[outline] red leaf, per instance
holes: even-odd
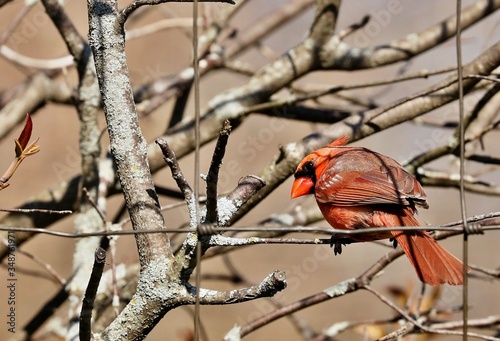
[[[18,139],[19,143],[23,150],[25,149],[28,143],[31,136],[32,130],[32,126],[33,126],[31,118],[28,112],[26,115],[26,120],[24,128],[20,135]]]

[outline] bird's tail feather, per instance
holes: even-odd
[[[438,285],[446,283],[453,285],[462,285],[464,280],[463,273],[463,263],[457,258],[437,243],[435,239],[425,231],[391,231],[393,236],[402,248],[411,263],[414,267],[420,280],[431,285]],[[419,222],[411,215],[399,216],[402,226],[420,226]]]

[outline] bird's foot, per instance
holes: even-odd
[[[353,242],[351,239],[347,238],[337,238],[334,236],[332,236],[330,240],[330,247],[333,247],[334,251],[334,255],[341,254],[342,252],[342,245],[344,245],[344,246]]]
[[[393,243],[393,248],[395,249],[398,245],[398,243],[396,239],[394,238],[390,238],[389,241]]]

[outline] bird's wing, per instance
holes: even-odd
[[[325,170],[321,177],[317,180],[315,193],[318,201],[325,203],[330,203],[337,206],[370,205],[375,204],[396,204],[409,205],[413,203],[420,206],[427,207],[425,193],[416,179],[399,166],[391,165],[384,165],[377,169],[358,171],[347,171],[337,172],[336,167],[331,167]]]

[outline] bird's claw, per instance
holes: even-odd
[[[393,243],[393,247],[394,249],[397,248],[398,244],[397,240],[394,238],[390,238],[389,241]]]
[[[330,240],[330,247],[333,247],[334,253],[334,255],[341,254],[342,252],[342,245],[344,245],[344,246],[351,243],[353,241],[347,238],[337,238],[333,236],[332,236]]]

